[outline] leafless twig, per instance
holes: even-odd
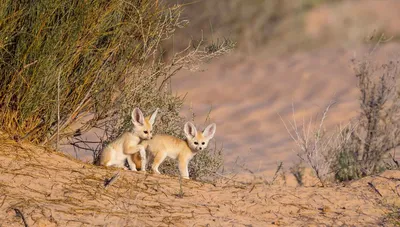
[[[24,216],[22,212],[17,208],[13,208],[14,212],[15,210],[16,216],[21,218],[25,227],[28,227],[28,225]]]
[[[115,175],[113,175],[110,179],[106,179],[104,185],[105,189],[109,188],[107,187],[113,184],[119,177],[120,175],[118,171]]]
[[[382,195],[376,187],[372,182],[368,182],[368,184],[380,197],[384,197]]]

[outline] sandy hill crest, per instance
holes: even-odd
[[[3,136],[0,139],[0,226],[24,226],[22,216],[28,226],[277,226],[394,226],[393,220],[387,220],[394,204],[400,207],[399,187],[400,171],[389,171],[378,176],[365,178],[345,185],[322,188],[318,187],[293,187],[278,185],[268,185],[253,182],[249,184],[221,181],[215,185],[186,180],[182,184],[183,198],[179,198],[180,186],[178,178],[111,169],[100,168],[77,161],[50,150],[24,143],[20,144]],[[119,178],[105,189],[103,181],[120,171]],[[16,215],[19,211],[23,215]],[[370,185],[375,187],[376,191]]]

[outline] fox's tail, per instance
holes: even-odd
[[[112,148],[111,148],[108,146],[106,146],[97,157],[97,160],[94,160],[95,164],[95,165],[99,165],[106,166],[109,161],[110,161],[110,157]]]

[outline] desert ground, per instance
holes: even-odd
[[[0,226],[174,226],[384,226],[395,226],[393,205],[400,205],[399,190],[400,171],[387,171],[377,176],[367,177],[361,180],[328,187],[299,187],[284,185],[284,181],[281,177],[273,183],[254,180],[245,181],[229,178],[224,178],[213,184],[184,180],[180,183],[179,178],[97,167],[78,161],[51,150],[13,141],[1,134],[0,159]],[[120,176],[105,188],[104,184],[106,179],[111,179],[117,172]]]

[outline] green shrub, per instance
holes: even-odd
[[[160,47],[161,41],[170,37],[176,29],[181,27],[188,22],[180,19],[182,7],[178,5],[167,7],[152,0],[136,1],[109,0],[105,1],[90,1],[41,0],[37,1],[2,1],[0,7],[0,34],[3,38],[0,44],[0,117],[0,129],[21,137],[28,136],[30,141],[41,143],[53,142],[59,124],[61,138],[70,136],[69,126],[87,114],[93,114],[93,119],[80,128],[84,132],[100,121],[110,116],[115,116],[116,111],[125,111],[135,105],[144,104],[143,108],[158,105],[157,101],[167,104],[177,101],[164,87],[167,80],[179,69],[223,53],[220,48],[211,52],[206,48],[202,48],[203,43],[179,53],[170,62],[164,61]],[[156,83],[160,80],[164,80],[161,87]],[[59,105],[60,120],[57,119]],[[56,100],[59,90],[59,102]]]
[[[37,1],[2,1],[0,7],[0,35],[4,38],[1,44],[0,55],[0,124],[1,129],[19,137],[29,136],[28,140],[40,143],[46,143],[54,141],[57,130],[57,123],[59,123],[61,137],[68,136],[66,128],[89,112],[94,114],[93,120],[88,123],[91,127],[95,122],[107,117],[115,109],[127,100],[131,101],[137,94],[136,90],[141,91],[152,88],[152,84],[146,84],[141,80],[144,76],[151,77],[144,82],[151,83],[162,76],[162,72],[150,67],[146,70],[144,67],[158,47],[160,39],[167,38],[180,23],[179,16],[182,8],[163,8],[156,5],[151,0],[139,1],[84,1],[41,0]],[[58,104],[60,108],[60,121],[57,120]],[[59,103],[57,100],[59,78]],[[163,64],[155,59],[157,66]]]
[[[337,170],[335,174],[335,178],[340,181],[347,181],[356,179],[360,178],[361,174],[360,175],[359,167],[357,161],[353,155],[353,153],[343,151],[338,154],[337,161],[337,166],[335,166],[336,171]]]

